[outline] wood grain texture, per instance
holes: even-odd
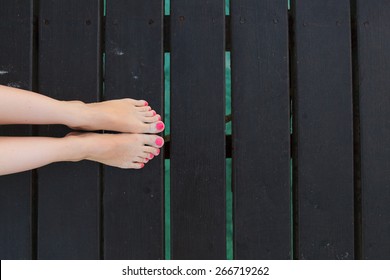
[[[163,117],[163,92],[164,88],[163,69],[163,1],[158,0],[132,1],[120,1],[107,1],[106,32],[106,51],[105,86],[104,99],[130,98],[147,100],[151,107]],[[104,254],[106,259],[162,259],[164,255],[164,211],[163,200],[164,196],[163,183],[163,153],[151,161],[141,170],[121,170],[109,167],[104,167]]]
[[[353,174],[353,135],[351,47],[350,4],[349,0],[301,0],[294,3],[293,10],[294,17],[295,47],[294,62],[296,87],[294,119],[296,123],[294,133],[297,133],[297,162],[294,176],[297,176],[298,206],[298,254],[300,259],[352,259],[354,255],[354,224],[353,193],[354,189]]]
[[[357,38],[357,60],[360,103],[361,172],[362,206],[362,251],[364,259],[390,259],[390,253],[390,175],[389,171],[390,165],[390,97],[389,93],[390,85],[390,56],[389,52],[390,46],[390,2],[378,0],[370,1],[356,0]]]
[[[290,184],[290,111],[288,49],[288,32],[287,1],[257,0],[231,1],[232,80],[233,148],[234,229],[234,251],[235,259],[291,259]]]
[[[32,1],[24,0],[25,1],[2,0],[0,3],[0,84],[13,87],[29,90],[33,89],[33,17],[33,8]],[[32,187],[32,172],[24,172],[19,174],[4,176],[0,176],[0,259],[32,259]],[[0,136],[27,136],[31,135],[31,126],[0,126]]]
[[[85,1],[72,0],[60,1],[40,0],[39,33],[39,89],[40,93],[62,100],[81,100],[85,102],[99,101],[102,83],[101,74],[101,60],[102,60],[100,31],[101,27],[102,1],[89,0]],[[56,163],[38,170],[38,259],[99,259],[100,244],[99,229],[100,205],[100,193],[99,164],[90,162],[78,163]],[[54,126],[42,126],[39,131],[41,135],[56,137],[63,137],[67,132],[66,128]]]
[[[171,259],[226,259],[225,188],[225,66],[225,1],[187,0],[189,1],[173,0],[171,4],[171,184]]]

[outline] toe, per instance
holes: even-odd
[[[162,137],[158,137],[155,141],[154,143],[158,146],[156,147],[162,147],[164,144],[164,139]]]
[[[145,163],[146,164],[149,160],[149,158],[139,157],[136,159],[136,162],[141,163]]]
[[[143,156],[141,157],[143,157],[147,160],[149,161],[150,160],[154,158],[154,154],[146,152],[144,152]]]
[[[132,162],[128,164],[124,167],[122,168],[127,169],[139,169],[143,168],[145,164],[144,163],[134,162],[136,161]]]
[[[136,100],[135,102],[135,106],[140,107],[148,106],[148,102],[144,100]]]
[[[134,162],[133,165],[133,169],[142,169],[145,165],[146,164],[142,163]]]
[[[145,117],[143,118],[143,122],[148,123],[153,123],[157,122],[162,118],[158,115],[154,115],[156,116],[149,117]]]
[[[158,156],[160,154],[160,150],[157,148],[151,147],[149,146],[145,146],[144,148],[144,152],[149,155]]]
[[[162,132],[165,128],[165,126],[163,122],[161,121],[157,121],[159,122],[149,124],[150,128],[149,126],[149,132],[152,133],[157,133]]]
[[[139,113],[144,117],[151,117],[156,116],[156,112],[153,110],[149,111],[141,112]]]
[[[155,135],[144,135],[145,137],[145,144],[153,147],[158,148],[162,147],[164,144],[164,139],[162,137]]]
[[[138,111],[140,112],[144,112],[151,111],[152,110],[150,106],[145,106],[141,107],[137,107]]]

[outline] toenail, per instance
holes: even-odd
[[[158,156],[160,154],[160,150],[158,148],[156,153],[157,153]]]
[[[154,157],[153,153],[152,155],[151,153],[149,156],[150,159],[153,159]]]
[[[153,110],[152,112],[154,117],[156,114],[156,112]]]
[[[161,121],[161,116],[158,116],[158,120]]]
[[[164,127],[164,123],[160,122],[156,124],[157,131],[158,129],[159,131],[164,129],[165,125]]]
[[[163,141],[162,138],[157,138],[155,142],[157,144],[155,145],[162,146],[163,145]]]
[[[145,165],[146,164],[141,164],[141,168],[143,168]]]
[[[148,106],[148,102],[145,101],[145,102],[144,106]]]

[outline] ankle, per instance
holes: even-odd
[[[68,156],[69,155],[68,161],[79,162],[77,161],[87,160],[91,158],[96,154],[99,149],[100,144],[99,137],[100,134],[92,133],[71,133],[64,137],[65,147],[69,150]]]
[[[72,128],[89,127],[92,122],[93,124],[93,112],[87,104],[81,101],[63,101],[66,115],[64,124]]]

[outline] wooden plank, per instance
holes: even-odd
[[[225,0],[210,1],[190,0],[186,1],[172,0],[171,6],[171,188],[171,258],[176,259],[226,259],[225,190],[225,125],[224,121],[225,107]]]
[[[390,177],[389,173],[390,161],[390,150],[389,146],[390,140],[390,98],[389,94],[390,82],[389,78],[390,72],[390,34],[389,30],[390,22],[390,2],[378,0],[370,1],[364,1],[358,0],[356,8],[357,30],[357,61],[360,102],[361,170],[362,207],[362,231],[363,245],[362,250],[364,259],[390,259],[390,187]]]
[[[100,36],[102,5],[102,1],[87,0],[83,1],[73,0],[62,1],[40,0],[40,24],[39,52],[39,88],[41,93],[62,100],[81,100],[85,102],[93,102],[99,99],[101,87],[101,51]],[[38,199],[38,259],[99,259],[99,221],[100,213],[99,164],[90,162],[58,163],[40,169],[38,173],[39,192]],[[63,127],[45,126],[40,129],[40,134],[58,137],[63,137],[67,133]]]
[[[297,253],[300,259],[354,259],[354,215],[353,148],[351,42],[350,9],[350,0],[302,0],[295,1],[293,6],[294,14],[295,49],[294,60],[296,91],[294,113],[295,126],[294,131],[297,142],[297,155],[295,159],[297,167],[294,174],[297,178],[298,203],[298,236]]]
[[[16,1],[9,0],[0,2],[0,84],[29,90],[33,90],[33,8],[32,1]],[[32,246],[32,226],[31,222],[32,214],[32,172],[24,172],[19,174],[4,176],[0,176],[0,259],[30,259],[33,257]],[[31,126],[0,126],[0,136],[26,136],[31,135]]]
[[[130,98],[147,100],[151,107],[163,116],[163,94],[164,86],[163,73],[164,69],[163,56],[163,2],[150,0],[138,1],[107,1],[106,30],[106,46],[105,99]],[[106,259],[162,259],[164,255],[164,213],[163,202],[164,198],[163,185],[163,153],[148,163],[143,170],[121,170],[109,167],[104,167],[104,254]]]
[[[234,251],[235,259],[291,259],[290,184],[290,110],[288,48],[288,30],[287,1],[253,0],[231,1],[232,55],[232,69],[233,159],[234,217]]]

